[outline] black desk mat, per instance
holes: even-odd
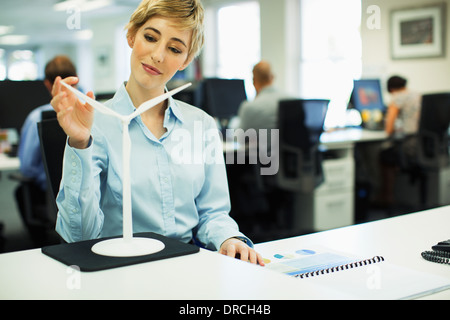
[[[92,246],[98,242],[119,237],[90,240],[73,243],[68,243],[43,247],[42,252],[46,255],[69,266],[75,266],[79,267],[80,271],[87,272],[99,271],[142,263],[165,259],[192,254],[199,252],[199,248],[194,245],[183,243],[177,240],[168,238],[164,236],[154,233],[142,233],[134,235],[136,237],[143,237],[155,239],[162,241],[166,247],[161,251],[153,254],[135,257],[112,257],[99,255],[91,251]]]

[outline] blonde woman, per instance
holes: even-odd
[[[240,232],[236,223],[229,215],[230,205],[225,167],[223,161],[179,161],[178,157],[181,140],[186,151],[192,151],[191,145],[202,144],[193,151],[216,149],[219,139],[214,120],[201,110],[170,98],[131,121],[129,127],[132,144],[131,159],[131,170],[133,221],[133,232],[155,232],[185,242],[194,242],[209,249],[253,263],[263,265],[262,258],[253,248],[251,241]],[[61,85],[60,80],[72,85],[78,82],[77,78],[71,77],[63,80],[57,79],[53,89],[53,99],[51,103],[58,115],[59,123],[69,137],[65,151],[63,176],[57,202],[59,210],[56,230],[68,242],[118,235],[122,232],[121,122],[117,119],[96,112],[87,104],[83,104],[71,93]],[[131,75],[106,105],[120,114],[129,115],[142,103],[164,93],[167,82],[180,70],[185,69],[201,50],[204,41],[203,24],[204,10],[199,0],[144,0],[133,14],[127,27],[128,45],[132,48],[131,61]]]

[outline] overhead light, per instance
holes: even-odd
[[[14,30],[14,26],[8,26],[0,25],[0,35],[4,35],[10,33]]]
[[[25,35],[6,35],[0,37],[0,44],[3,45],[20,45],[24,44],[28,42],[29,37]]]
[[[111,5],[113,2],[113,0],[64,0],[66,1],[61,1],[57,3],[52,7],[56,11],[66,11],[70,9],[77,8],[82,12],[90,11],[105,7]]]

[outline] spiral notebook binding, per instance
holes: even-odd
[[[384,257],[380,256],[375,256],[375,257],[346,264],[328,268],[323,269],[295,275],[295,277],[302,278],[307,278],[336,272],[355,268],[372,264],[378,263],[384,261]]]
[[[450,264],[450,252],[440,251],[423,251],[421,255],[425,260],[437,263],[444,264]]]

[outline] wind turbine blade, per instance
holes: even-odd
[[[105,106],[99,102],[82,93],[78,90],[67,84],[62,81],[61,82],[62,86],[63,85],[76,95],[80,100],[83,100],[100,112],[113,116],[122,120],[126,118],[125,117],[114,111]]]
[[[184,85],[171,91],[152,99],[147,101],[143,103],[129,116],[129,120],[130,120],[157,105],[170,97],[192,85],[191,83],[188,83]]]

